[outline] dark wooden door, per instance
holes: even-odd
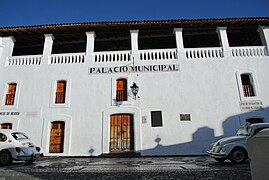
[[[51,124],[50,141],[50,145],[49,152],[52,153],[63,153],[64,141],[64,130],[65,126],[64,122],[59,121],[57,122],[52,122]]]
[[[134,142],[133,123],[133,115],[131,114],[116,114],[110,116],[110,151],[111,153],[116,152],[114,153],[123,152],[129,152],[133,150],[134,150]]]

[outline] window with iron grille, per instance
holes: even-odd
[[[117,79],[116,84],[116,101],[127,101],[127,79]]]
[[[14,105],[15,98],[16,88],[17,84],[15,83],[9,83],[8,86],[8,90],[6,95],[5,104],[6,105]]]
[[[65,103],[66,89],[66,81],[58,81],[57,84],[56,93],[55,100],[55,104],[63,104]]]
[[[244,97],[252,97],[256,95],[255,92],[254,85],[253,81],[252,76],[251,74],[243,74],[239,75],[241,76],[242,87],[243,89]]]

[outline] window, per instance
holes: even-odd
[[[241,77],[242,87],[243,89],[244,97],[251,97],[255,96],[254,84],[253,82],[252,75],[250,74],[242,74],[240,75]]]
[[[13,135],[14,139],[19,140],[25,140],[29,139],[26,135],[22,133],[19,133],[15,132],[17,133],[12,133],[12,137]]]
[[[5,104],[6,105],[14,105],[15,98],[16,88],[17,84],[15,83],[9,83],[8,86],[8,90],[6,95]]]
[[[65,103],[66,89],[66,81],[58,81],[57,84],[57,86],[55,100],[55,104],[63,104]]]
[[[162,125],[162,112],[160,111],[151,111],[151,121],[152,127],[161,127]]]
[[[116,101],[127,101],[127,79],[117,79],[116,84]]]
[[[0,125],[1,129],[12,129],[12,123],[3,123],[2,125],[1,123],[1,127]]]
[[[246,122],[251,124],[256,123],[263,123],[263,118],[248,118],[250,119],[246,119]]]

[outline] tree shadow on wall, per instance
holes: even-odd
[[[223,131],[223,135],[217,136],[216,137],[214,129],[210,128],[206,126],[198,128],[192,135],[192,141],[187,142],[183,143],[168,145],[163,145],[166,144],[166,140],[158,134],[154,140],[153,140],[156,144],[156,146],[152,148],[142,150],[141,153],[143,155],[196,155],[205,155],[208,148],[210,144],[222,138],[235,135],[237,129],[241,126],[246,124],[246,118],[255,118],[260,117],[264,119],[264,122],[269,122],[268,116],[269,112],[269,108],[268,107],[261,110],[256,111],[252,111],[243,113],[228,117],[222,124]],[[180,138],[184,141],[184,136]]]

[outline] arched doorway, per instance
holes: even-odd
[[[49,153],[63,153],[64,147],[64,138],[65,122],[61,121],[54,121],[56,122],[51,122],[50,138],[50,142]]]
[[[134,140],[133,115],[131,114],[112,114],[114,115],[110,115],[110,140],[109,147],[110,153],[126,153],[130,152],[134,150]]]

